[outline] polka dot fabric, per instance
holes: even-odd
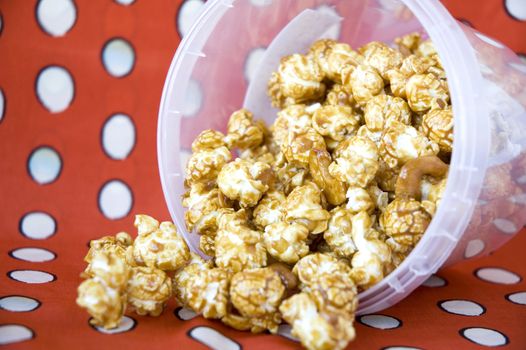
[[[205,3],[201,0],[114,0],[0,1],[0,197],[3,203],[0,219],[2,238],[0,250],[0,344],[14,349],[37,348],[117,348],[131,345],[138,348],[163,349],[175,346],[182,349],[279,349],[298,348],[287,325],[280,326],[279,335],[253,335],[232,330],[217,322],[208,321],[171,302],[162,316],[157,319],[128,314],[116,329],[106,331],[89,326],[89,316],[75,305],[76,290],[89,239],[125,229],[132,232],[132,213],[145,212],[163,219],[169,219],[157,173],[156,144],[157,109],[166,72],[181,35],[186,34]],[[480,349],[486,347],[526,349],[526,254],[526,233],[524,229],[513,240],[492,255],[441,270],[401,303],[375,314],[359,316],[356,323],[358,337],[350,349]],[[500,41],[526,57],[526,4],[523,0],[469,1],[443,0],[455,17]],[[261,38],[261,43],[238,64],[248,82],[271,38]],[[186,114],[198,113],[203,97],[197,81],[187,92],[193,102]],[[474,256],[484,249],[483,243],[474,241],[466,252],[467,257]],[[267,0],[250,0],[254,11],[264,11]]]

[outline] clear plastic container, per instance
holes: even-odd
[[[198,251],[198,236],[186,231],[184,224],[184,209],[181,204],[185,162],[189,155],[191,142],[200,131],[209,128],[225,131],[228,116],[243,105],[254,111],[257,117],[271,123],[276,115],[264,91],[270,71],[277,69],[277,58],[295,52],[305,52],[312,41],[322,37],[332,37],[356,47],[373,40],[391,42],[396,37],[416,30],[431,38],[437,48],[447,74],[455,118],[454,147],[446,190],[440,207],[422,239],[410,255],[396,270],[375,286],[360,294],[359,314],[370,313],[389,307],[405,297],[441,267],[470,258],[486,255],[510,239],[526,223],[526,155],[524,149],[526,142],[526,68],[513,52],[500,43],[456,21],[437,0],[210,0],[177,50],[166,79],[160,107],[158,130],[158,152],[160,173],[165,196],[172,218],[193,249]]]

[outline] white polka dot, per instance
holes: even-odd
[[[204,6],[205,2],[202,0],[185,0],[182,4],[178,12],[176,21],[178,28],[179,33],[181,37],[185,36],[188,32],[201,12]]]
[[[127,6],[132,4],[136,1],[134,0],[113,0],[117,3],[121,5]]]
[[[20,282],[32,284],[38,284],[47,283],[55,280],[55,277],[51,274],[43,271],[31,270],[16,270],[9,272],[9,277]]]
[[[272,0],[250,0],[250,3],[256,6],[262,7],[267,6],[272,4]]]
[[[49,66],[40,71],[37,77],[36,88],[37,96],[44,107],[52,113],[59,113],[65,110],[73,100],[75,87],[71,74],[64,68],[59,66],[58,66]]]
[[[481,279],[485,281],[494,283],[499,284],[515,284],[520,282],[521,280],[520,276],[510,271],[500,268],[489,267],[487,268],[481,268],[475,271],[476,276]]]
[[[526,74],[526,64],[523,64],[514,62],[510,62],[509,64],[511,67],[524,74]]]
[[[133,48],[129,42],[121,38],[113,38],[104,45],[102,52],[102,63],[107,72],[111,75],[118,78],[123,77],[129,74],[133,68],[135,61],[135,53]]]
[[[184,116],[193,116],[198,112],[201,107],[203,100],[203,95],[200,86],[198,82],[194,80],[190,80],[186,90],[185,103],[181,111]]]
[[[480,345],[487,346],[499,346],[504,345],[508,343],[507,338],[501,333],[495,330],[485,328],[477,327],[467,328],[462,330],[461,333],[464,337],[473,342]]]
[[[444,279],[438,276],[434,275],[433,275],[429,277],[422,285],[426,287],[442,287],[446,285],[447,283]]]
[[[132,192],[128,186],[123,182],[119,180],[112,180],[104,184],[99,194],[99,206],[103,214],[109,219],[114,220],[123,218],[130,212],[133,202]]]
[[[483,41],[495,47],[500,48],[505,48],[505,46],[499,42],[479,32],[475,32],[475,35]]]
[[[32,298],[27,297],[23,296],[8,296],[0,298],[0,309],[2,309],[13,312],[27,312],[32,311],[36,309],[40,306],[40,302]]]
[[[21,248],[11,251],[10,254],[11,256],[17,259],[32,262],[45,262],[53,260],[56,258],[56,255],[52,252],[48,250],[40,248]]]
[[[5,99],[4,95],[3,90],[0,89],[0,122],[1,122],[4,116],[5,106]]]
[[[397,328],[401,326],[401,322],[395,318],[390,316],[375,314],[366,315],[359,317],[359,322],[363,324],[374,328],[386,330],[387,329],[392,329]]]
[[[119,324],[116,328],[110,329],[104,329],[103,327],[95,326],[94,328],[98,331],[105,334],[112,334],[123,333],[132,330],[136,325],[136,321],[132,318],[124,315]]]
[[[0,345],[3,345],[15,343],[27,340],[32,339],[34,335],[32,330],[25,326],[12,324],[7,324],[5,325],[0,325]]]
[[[28,162],[28,167],[29,173],[33,180],[40,184],[48,184],[54,182],[58,177],[62,168],[62,161],[58,153],[53,149],[43,145],[31,153]]]
[[[439,303],[439,306],[444,310],[450,313],[459,315],[470,316],[479,316],[485,312],[484,308],[480,305],[474,302],[466,300],[447,300]]]
[[[193,310],[186,308],[182,307],[175,309],[176,316],[180,319],[185,321],[190,320],[198,316]]]
[[[519,20],[526,21],[526,1],[522,0],[505,0],[505,7],[508,13],[514,18]]]
[[[44,31],[49,34],[56,37],[60,37],[66,34],[73,26],[77,18],[75,3],[71,0],[40,0],[38,3],[36,13],[37,19],[39,24]]]
[[[382,350],[422,350],[419,348],[403,346],[388,346],[390,347],[382,348]]]
[[[23,235],[29,238],[34,239],[46,239],[55,234],[56,230],[56,223],[54,219],[48,214],[43,212],[35,211],[36,212],[31,212],[23,216],[20,223],[20,230]]]
[[[3,27],[3,18],[0,12],[0,34],[2,33]]]
[[[290,340],[298,342],[299,340],[291,334],[292,328],[290,325],[286,324],[281,324],[278,328],[278,335],[282,336]]]
[[[261,47],[260,47],[252,50],[251,50],[246,59],[244,68],[245,78],[249,82],[253,76],[258,68],[261,61],[265,53],[266,49]]]
[[[239,344],[233,340],[225,336],[216,330],[212,328],[204,326],[197,326],[189,331],[189,336],[194,339],[203,344],[215,350],[240,350],[241,348]]]
[[[517,233],[518,229],[514,223],[512,221],[505,219],[498,218],[498,219],[493,220],[493,225],[500,231],[506,234],[512,234]]]
[[[124,114],[115,114],[108,119],[105,123],[102,130],[102,145],[105,152],[111,159],[121,160],[125,159],[131,152],[135,144],[136,132],[135,127],[130,117]]]
[[[474,239],[474,240],[469,241],[466,247],[464,255],[465,258],[470,258],[475,256],[479,254],[484,250],[485,246],[484,242],[482,240],[478,239]]]
[[[526,305],[526,292],[517,292],[515,293],[514,293],[507,295],[507,299],[512,302],[518,304],[522,305]]]

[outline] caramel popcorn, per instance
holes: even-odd
[[[191,185],[190,191],[188,191],[184,194],[182,204],[188,209],[185,213],[185,223],[188,230],[193,231],[195,227],[197,233],[202,234],[209,234],[214,233],[217,229],[217,221],[218,211],[221,209],[229,206],[227,202],[221,198],[223,195],[218,188],[213,187],[211,188],[210,184],[197,183]]]
[[[342,68],[349,65],[356,66],[363,62],[364,57],[359,54],[355,51],[347,44],[341,43],[328,39],[323,39],[314,43],[311,47],[309,52],[317,63],[327,78],[337,83],[341,83],[341,72]]]
[[[297,276],[300,282],[300,288],[303,289],[307,288],[316,284],[320,276],[327,274],[334,275],[349,275],[351,271],[350,267],[342,260],[340,260],[327,254],[319,253],[315,253],[306,256],[297,262],[293,269],[294,274]]]
[[[140,315],[144,315],[159,316],[162,312],[165,304],[172,294],[171,278],[163,271],[157,268],[147,267],[133,267],[130,279],[128,280],[127,291],[128,301],[131,307]]]
[[[183,238],[177,234],[176,228],[174,224],[170,222],[163,222],[160,224],[151,217],[144,215],[137,215],[134,223],[138,230],[139,235],[133,244],[129,249],[129,260],[131,264],[156,268],[166,271],[176,270],[185,264],[190,256],[189,250]]]
[[[346,206],[347,210],[354,214],[363,211],[367,212],[372,213],[376,207],[375,203],[371,197],[370,193],[365,189],[358,187],[349,187],[346,194],[346,198],[348,199]]]
[[[322,82],[324,75],[315,60],[309,55],[295,54],[282,58],[277,74],[269,83],[269,94],[272,98],[273,106],[280,107],[284,106],[283,97],[292,99],[297,103],[316,100],[322,97],[325,92],[325,86]]]
[[[322,194],[319,188],[314,183],[310,182],[302,186],[297,187],[288,195],[284,205],[285,219],[289,222],[295,222],[306,226],[310,233],[317,234],[323,232],[327,227],[327,225],[330,215],[321,205],[322,198]]]
[[[244,150],[240,155],[240,159],[249,159],[254,160],[258,162],[262,162],[271,165],[275,162],[275,156],[267,145],[263,145],[258,147]]]
[[[278,309],[285,294],[286,288],[277,272],[269,267],[242,271],[235,274],[231,279],[230,292],[230,297],[232,304],[241,315],[246,318],[250,325],[250,330],[255,333],[268,329],[272,333],[276,333],[281,322],[281,315]],[[228,314],[226,319],[228,322]]]
[[[219,227],[215,242],[215,262],[218,267],[221,267],[233,272],[238,272],[248,268],[256,268],[266,266],[267,262],[267,253],[264,246],[262,232],[251,229],[248,225],[246,212],[243,210],[240,211],[223,213],[219,219]]]
[[[363,211],[352,217],[352,231],[351,236],[357,248],[357,252],[353,256],[351,263],[352,269],[351,276],[358,286],[363,289],[367,289],[380,281],[384,276],[391,261],[391,252],[388,246],[382,240],[378,239],[378,233],[373,230],[371,217]]]
[[[442,153],[447,154],[452,152],[453,136],[453,115],[451,109],[433,109],[424,115],[421,127],[423,134],[433,141],[437,143]]]
[[[370,131],[375,132],[381,131],[390,125],[392,121],[396,121],[408,125],[411,123],[411,111],[408,105],[402,98],[389,96],[390,95],[378,95],[369,100],[365,106],[364,113],[365,124]]]
[[[431,141],[411,126],[405,125],[394,120],[389,127],[385,129],[380,143],[379,152],[381,157],[388,167],[392,169],[403,166],[408,160],[427,155],[436,155],[440,149],[435,142]]]
[[[415,52],[415,51],[419,46],[421,42],[421,36],[420,34],[415,32],[416,33],[411,33],[395,39],[394,41],[397,45],[400,51],[403,55],[407,56],[410,54]]]
[[[327,94],[325,102],[326,105],[340,106],[344,106],[355,107],[356,103],[353,97],[351,89],[340,84],[334,84],[330,89]]]
[[[362,64],[356,67],[357,68],[352,67],[348,70],[343,70],[342,73],[343,84],[350,87],[352,91],[353,97],[358,105],[363,106],[374,96],[384,93],[384,82],[378,71],[372,66]]]
[[[408,79],[405,89],[408,103],[411,109],[415,112],[424,112],[435,106],[446,106],[449,100],[449,95],[447,86],[432,73],[426,74],[417,74]]]
[[[78,305],[86,309],[91,316],[90,323],[95,326],[100,326],[109,329],[117,327],[123,315],[126,308],[126,295],[121,294],[116,290],[108,286],[102,279],[96,277],[84,280],[78,288],[78,296],[76,301]]]
[[[311,119],[312,121],[312,114],[311,109],[307,108],[307,106],[301,104],[299,105],[292,105],[278,112],[275,122],[272,128],[274,139],[276,143],[279,147],[285,147],[289,139],[289,133],[293,133],[297,134],[302,133],[312,126]]]
[[[371,42],[360,48],[360,53],[365,57],[364,63],[376,69],[385,80],[386,78],[386,72],[392,69],[398,68],[402,63],[403,57],[401,53],[391,48],[385,44],[380,42]]]
[[[227,164],[222,168],[217,178],[217,183],[222,193],[227,197],[233,200],[237,200],[242,207],[252,207],[256,205],[261,197],[269,188],[269,181],[268,176],[270,172],[270,166],[265,163],[241,159],[239,158],[234,161]]]
[[[174,292],[177,299],[181,304],[188,307],[197,313],[202,315],[207,318],[215,318],[219,319],[226,316],[230,282],[230,274],[227,270],[218,267],[214,267],[211,261],[206,262],[196,254],[192,253],[192,257],[188,265],[177,272],[174,277]]]
[[[323,236],[325,241],[334,252],[339,256],[345,258],[351,257],[356,251],[356,245],[355,245],[351,235],[352,225],[352,218],[353,214],[348,210],[342,207],[337,207],[330,211],[331,217],[328,224],[328,227]]]
[[[271,224],[265,227],[264,241],[267,253],[277,260],[285,263],[292,264],[296,263],[299,259],[308,254],[309,250],[307,243],[309,232],[308,228],[302,224],[298,223],[288,223],[279,221]]]
[[[253,219],[254,223],[258,228],[263,229],[267,226],[278,222],[282,221],[284,217],[283,209],[282,207],[287,197],[282,192],[278,191],[270,191],[266,193],[259,203],[254,209],[253,214]]]
[[[345,348],[350,341],[354,339],[355,333],[353,326],[354,317],[344,313],[328,314],[322,311],[310,295],[302,292],[291,297],[283,302],[280,307],[281,312],[285,321],[292,325],[292,335],[300,339],[302,345],[311,350],[340,350]]]
[[[393,238],[397,243],[401,244],[414,246],[420,239],[432,219],[432,215],[426,210],[422,203],[413,199],[396,199],[390,203],[380,217],[379,221],[382,228],[388,236]]]
[[[236,147],[242,149],[248,149],[258,147],[263,141],[264,135],[264,131],[260,125],[255,123],[254,122],[252,113],[245,109],[241,109],[233,113],[230,117],[227,127],[228,133],[225,140],[230,149]]]
[[[345,195],[346,188],[345,184],[332,176],[329,171],[329,167],[332,159],[330,153],[326,151],[317,149],[313,149],[310,154],[309,163],[310,174],[318,187],[323,191],[328,202],[333,205],[339,205],[344,202],[346,198]]]
[[[109,287],[121,293],[125,288],[130,274],[130,270],[127,264],[124,256],[117,252],[101,250],[102,251],[96,251],[91,254],[89,264],[84,272],[85,276],[99,279],[105,283]]]
[[[226,146],[222,146],[214,149],[199,150],[198,152],[192,154],[188,162],[186,170],[186,179],[190,182],[201,182],[214,181],[219,173],[219,172],[224,165],[231,160],[232,155]]]
[[[307,168],[309,164],[310,153],[312,149],[323,150],[327,148],[323,137],[313,128],[309,128],[305,131],[297,134],[290,133],[290,139],[285,149],[283,149],[287,161],[292,164]]]
[[[433,43],[429,39],[420,43],[417,49],[416,50],[416,54],[425,57],[433,56],[437,54],[436,50]]]
[[[200,133],[197,137],[192,143],[191,148],[192,148],[192,152],[196,153],[200,151],[209,150],[213,150],[227,145],[225,141],[224,142],[225,136],[221,132],[210,129],[207,129]]]
[[[88,263],[88,265],[84,272],[88,277],[95,275],[92,271],[93,268],[92,263],[95,255],[101,252],[107,253],[111,255],[115,255],[120,259],[124,260],[126,256],[126,248],[132,244],[132,238],[128,233],[124,232],[120,232],[115,236],[105,236],[99,239],[90,241],[90,248],[87,254],[83,260]],[[116,259],[111,256],[106,259]]]
[[[341,141],[355,133],[359,125],[360,120],[354,115],[351,107],[338,105],[333,106],[331,105],[326,105],[316,110],[312,118],[312,126],[319,134],[327,138],[331,141]]]
[[[341,150],[329,167],[329,171],[331,175],[340,180],[345,182],[350,186],[355,186],[366,187],[374,178],[378,169],[378,151],[376,146],[372,141],[365,137],[353,136],[345,141],[342,145]]]

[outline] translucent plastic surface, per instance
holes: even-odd
[[[208,2],[203,12],[178,49],[167,76],[159,114],[158,141],[159,166],[166,200],[173,219],[194,250],[198,248],[198,236],[186,232],[181,197],[184,192],[184,166],[190,152],[190,144],[200,131],[209,128],[224,131],[229,115],[244,104],[255,111],[256,116],[270,122],[276,117],[263,90],[269,73],[277,68],[276,57],[306,49],[311,41],[321,37],[332,37],[356,47],[373,40],[390,42],[396,37],[416,30],[431,38],[437,48],[447,74],[455,116],[454,147],[447,187],[440,207],[422,240],[403,264],[377,285],[361,294],[359,313],[370,313],[386,308],[404,298],[441,266],[490,253],[512,237],[526,223],[526,155],[524,149],[526,142],[526,68],[512,52],[501,44],[457,22],[437,0],[264,0],[220,0]]]

